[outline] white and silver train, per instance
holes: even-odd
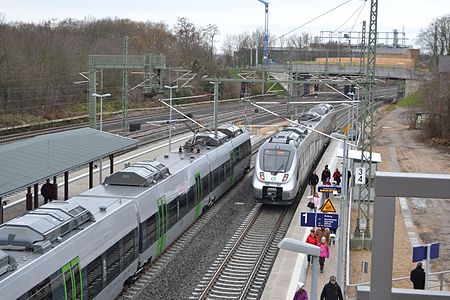
[[[251,148],[249,133],[234,125],[220,126],[217,138],[211,133],[197,133],[183,148],[153,160],[136,163],[106,178],[104,183],[66,201],[54,201],[0,226],[0,299],[114,299],[122,291],[124,282],[136,273],[144,263],[154,260],[218,198],[230,188],[250,168]]]
[[[329,139],[310,129],[312,128],[323,133],[330,134],[336,128],[336,116],[335,111],[331,105],[325,104],[319,104],[299,116],[299,123],[305,126],[294,126],[285,128],[275,134],[264,143],[259,149],[256,160],[253,181],[254,196],[260,202],[267,204],[288,205],[293,202],[300,188],[309,177],[310,172],[316,161],[326,145]]]

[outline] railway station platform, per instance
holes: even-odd
[[[308,265],[307,259],[306,255],[280,249],[268,280],[265,286],[261,300],[278,300],[293,299],[295,292],[298,288],[297,284],[299,281],[303,282],[308,293],[309,299],[311,299],[311,283],[312,265]],[[291,224],[285,237],[305,241],[310,231],[311,227],[300,227],[300,213],[310,211],[306,204],[309,202],[310,189],[308,185],[303,193]],[[318,271],[317,294],[315,299],[319,299],[323,286],[328,282],[331,275],[336,275],[337,271],[338,253],[338,241],[336,238],[336,243],[330,245],[330,258],[326,259],[323,274]],[[343,148],[338,141],[332,140],[317,166],[316,171],[319,178],[325,165],[328,165],[332,175],[332,173],[337,166],[342,173],[342,162],[338,157],[338,151]],[[334,197],[331,201],[339,214],[339,197]],[[343,292],[345,282],[338,282]],[[339,235],[339,228],[335,237]]]

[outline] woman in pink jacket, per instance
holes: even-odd
[[[325,237],[322,237],[319,245],[320,247],[319,263],[320,265],[320,272],[323,273],[324,264],[325,262],[325,258],[329,258],[329,247]]]

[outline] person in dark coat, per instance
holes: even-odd
[[[41,195],[42,195],[44,199],[44,203],[47,203],[52,200],[54,196],[53,185],[51,184],[50,183],[48,179],[46,183],[42,185],[41,190]]]
[[[422,267],[422,262],[418,262],[416,268],[411,271],[410,275],[410,279],[413,283],[414,290],[415,289],[425,289],[425,277],[426,275],[423,268]]]
[[[330,281],[324,286],[320,296],[320,300],[344,300],[343,295],[340,287],[336,281],[336,277],[334,276],[330,276]]]
[[[313,171],[311,175],[310,174],[309,183],[311,190],[311,195],[315,195],[314,194],[316,191],[316,187],[319,181],[319,177],[317,176],[316,171]]]
[[[328,168],[328,165],[325,165],[325,167],[323,171],[322,172],[321,177],[321,181],[322,181],[324,185],[328,179],[328,181],[329,181],[331,177],[331,172]]]

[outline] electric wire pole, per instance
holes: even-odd
[[[366,220],[367,226],[364,233],[365,237],[371,239],[370,227],[369,223],[370,217],[370,206],[372,179],[372,151],[373,129],[373,105],[375,78],[376,56],[377,28],[377,20],[378,0],[371,0],[370,18],[368,40],[367,55],[366,78],[365,82],[366,88],[362,103],[362,112],[361,159],[361,166],[365,171],[366,182],[360,186],[359,195],[359,211]],[[360,232],[359,219],[355,233]]]

